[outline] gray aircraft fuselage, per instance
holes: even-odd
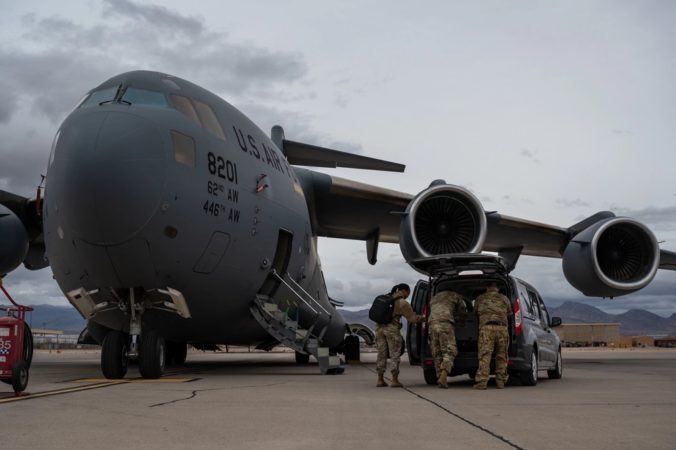
[[[136,71],[117,76],[96,87],[66,119],[56,135],[49,163],[43,213],[46,251],[55,278],[64,294],[80,288],[91,291],[96,303],[114,300],[115,295],[136,287],[142,293],[170,287],[182,293],[190,309],[191,319],[151,308],[143,314],[143,324],[156,330],[167,339],[178,342],[255,345],[271,338],[248,311],[253,300],[264,284],[271,268],[281,264],[293,279],[333,314],[323,342],[328,346],[336,346],[344,339],[345,323],[329,302],[302,184],[312,171],[292,168],[273,141],[241,112],[217,96],[185,80],[154,72]],[[107,328],[129,331],[129,319],[121,310],[98,313],[90,320]],[[301,316],[301,324],[312,320],[310,312],[289,302],[289,316]],[[287,245],[285,261],[275,260],[281,237]]]

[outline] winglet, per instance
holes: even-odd
[[[273,141],[283,152],[290,164],[317,167],[335,168],[339,167],[361,169],[397,172],[404,172],[405,165],[326,148],[289,140],[285,139],[283,128],[277,125],[272,128],[271,137]]]

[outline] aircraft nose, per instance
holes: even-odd
[[[48,173],[49,196],[56,201],[57,214],[63,218],[75,237],[93,244],[111,245],[131,239],[143,228],[159,208],[165,184],[166,145],[158,128],[152,121],[138,115],[122,112],[97,112],[67,121],[61,129],[53,164]]]

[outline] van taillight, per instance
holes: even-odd
[[[429,306],[428,304],[424,304],[422,310],[422,315],[424,316],[424,320],[422,322],[422,334],[423,336],[427,336],[428,332],[427,327],[427,319],[429,315]]]
[[[520,302],[519,298],[516,298],[514,305],[515,335],[518,336],[522,334],[523,330],[522,314],[521,309]]]

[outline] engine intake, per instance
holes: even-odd
[[[620,217],[604,220],[593,225],[581,232],[570,241],[563,254],[563,270],[568,282],[587,296],[611,297],[625,295],[643,288],[652,281],[658,268],[660,250],[654,235],[645,225],[633,219]]]
[[[20,219],[7,207],[0,205],[0,276],[10,272],[19,266],[25,258],[28,252],[29,246],[29,238],[26,230]]]
[[[400,233],[400,248],[405,259],[409,262],[414,259],[447,254],[468,253],[476,253],[481,251],[486,237],[486,217],[480,201],[470,192],[464,188],[435,181],[432,186],[418,194],[409,204],[406,211],[407,215],[401,224]]]

